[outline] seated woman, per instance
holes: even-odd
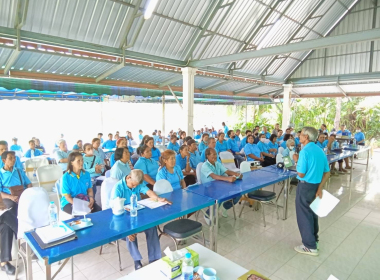
[[[202,136],[202,140],[199,144],[198,146],[198,150],[200,154],[208,147],[209,135],[208,133],[204,133]]]
[[[257,145],[261,152],[261,153],[264,157],[264,161],[261,165],[264,167],[275,164],[276,162],[275,156],[269,152],[269,150],[267,144],[265,143],[266,139],[266,135],[264,134],[260,134],[259,139],[260,137],[260,141]]]
[[[247,138],[247,143],[244,148],[244,152],[247,158],[247,161],[258,161],[261,163],[265,162],[264,161],[264,157],[256,144],[254,144],[254,136],[252,135],[248,135]]]
[[[102,160],[102,164],[106,164],[106,156],[104,152],[101,148],[101,140],[98,138],[93,138],[92,143],[92,144],[94,151],[94,155],[98,157]]]
[[[268,144],[267,144],[269,152],[274,155],[276,155],[278,151],[278,147],[277,138],[276,134],[272,134],[269,139],[270,140]]]
[[[25,158],[31,158],[43,155],[43,154],[40,150],[36,149],[35,141],[30,139],[29,144],[30,149],[26,151],[26,153],[24,155]]]
[[[179,134],[179,139],[180,137],[179,142],[179,146],[180,146],[184,145],[184,141],[186,140],[184,140],[186,137],[186,133],[185,131],[181,131]]]
[[[44,154],[45,153],[45,149],[43,145],[41,145],[40,141],[37,137],[34,141],[35,141],[35,148],[39,150]]]
[[[231,152],[230,147],[228,144],[228,143],[225,139],[224,141],[225,136],[224,132],[220,132],[218,135],[216,145],[216,149],[219,153],[222,152],[227,151]]]
[[[326,135],[324,134],[319,134],[318,139],[316,143],[316,145],[322,149],[323,151],[327,146],[328,140],[326,140]]]
[[[252,134],[252,131],[250,130],[246,130],[245,137],[241,140],[239,149],[241,150],[242,148],[243,150],[247,142],[247,137]]]
[[[216,180],[224,181],[232,183],[236,181],[237,177],[241,179],[243,175],[229,170],[222,164],[217,161],[217,154],[215,150],[211,148],[207,148],[205,153],[207,160],[202,166],[201,171],[201,182],[204,183]],[[232,208],[234,203],[235,204],[240,200],[240,196],[233,199],[233,204],[230,200],[225,202],[221,205],[223,217],[228,217],[227,212],[228,209]],[[207,224],[211,225],[210,219],[205,215],[204,217]],[[206,214],[209,215],[209,210],[207,210]]]
[[[84,170],[89,173],[91,178],[93,178],[93,180],[97,177],[101,176],[101,175],[104,171],[104,166],[101,159],[98,157],[94,155],[94,151],[92,145],[93,144],[87,143],[84,146],[83,167]]]
[[[60,166],[63,172],[65,172],[67,169],[69,152],[67,149],[67,145],[65,140],[64,139],[60,139],[57,144],[58,144],[59,149],[60,150],[56,151],[55,156],[59,166]]]
[[[117,148],[124,148],[124,147],[128,149],[130,154],[131,155],[132,155],[134,151],[132,147],[128,146],[128,140],[124,137],[122,137],[117,140]],[[110,165],[112,168],[116,161],[115,158],[115,154],[113,153],[110,158]],[[131,162],[130,165],[132,166]]]
[[[61,193],[62,197],[60,202],[62,210],[68,214],[72,214],[73,198],[78,198],[89,202],[89,207],[92,213],[102,210],[100,206],[95,203],[90,173],[86,172],[83,168],[83,157],[81,153],[77,152],[74,152],[69,155],[68,159],[67,172],[62,176],[61,183]]]
[[[192,169],[190,163],[190,158],[189,147],[186,145],[184,145],[180,147],[180,152],[176,157],[176,165],[180,167],[184,176],[185,176],[184,179],[187,187],[188,186],[196,183],[195,173]]]
[[[142,170],[144,174],[144,182],[147,186],[149,189],[153,190],[153,187],[156,181],[156,176],[158,172],[159,166],[158,162],[156,160],[152,159],[152,153],[151,148],[146,145],[143,146],[139,148],[140,157],[137,161],[134,167],[136,169]]]
[[[145,139],[145,145],[151,148],[152,158],[153,160],[158,161],[159,161],[161,154],[160,150],[155,147],[154,146],[154,139],[151,137],[149,137]]]
[[[170,142],[167,147],[167,149],[175,151],[177,154],[179,151],[180,147],[178,143],[177,142],[177,136],[174,134],[173,133],[170,137]]]
[[[144,194],[153,199],[162,202],[166,202],[171,205],[172,203],[164,198],[160,198],[156,193],[151,190],[143,183],[143,178],[144,174],[140,169],[135,169],[127,176],[126,176],[115,185],[113,189],[111,195],[112,200],[117,197],[121,198],[125,198],[124,205],[130,204],[130,198],[132,194],[137,194],[137,200],[141,200],[140,193]],[[156,225],[154,227],[144,230],[146,236],[146,240],[148,252],[149,264],[161,258],[161,250]],[[130,254],[134,261],[135,266],[135,270],[142,268],[142,262],[141,264],[142,257],[139,251],[138,244],[137,234],[133,234],[128,236],[127,241],[127,247]]]
[[[83,144],[82,140],[78,140],[74,146],[73,146],[72,150],[75,151],[83,153],[84,151]]]
[[[288,139],[286,142],[287,148],[282,151],[282,155],[283,157],[288,156],[292,159],[294,165],[293,155],[295,150],[295,141],[292,139]]]
[[[116,161],[110,171],[110,177],[115,178],[119,180],[123,179],[125,176],[129,175],[131,171],[130,164],[130,154],[128,149],[124,147],[122,148],[118,148],[115,150],[114,157]]]
[[[194,171],[195,173],[197,166],[201,161],[200,155],[198,151],[198,147],[196,141],[193,139],[191,139],[187,141],[188,151],[190,155],[190,166]]]
[[[282,146],[285,150],[287,146],[286,142],[290,139],[294,140],[294,136],[290,134],[285,134],[284,139],[283,137],[283,142],[280,144],[281,148]]]
[[[163,179],[164,179],[170,182],[173,188],[173,190],[186,188],[186,183],[185,183],[183,174],[181,168],[177,165],[176,164],[176,155],[174,151],[170,150],[167,150],[162,153],[160,160],[161,166],[156,176],[156,181]]]
[[[219,157],[219,153],[217,149],[216,148],[216,142],[215,138],[211,137],[208,142],[208,148],[214,148],[217,153],[217,161],[221,163],[221,161]],[[201,162],[205,162],[206,160],[206,158],[205,153],[207,149],[206,149],[202,152],[201,157]]]

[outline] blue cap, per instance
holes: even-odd
[[[185,257],[189,259],[191,258],[191,254],[190,253],[186,253]]]

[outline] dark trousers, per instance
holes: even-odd
[[[18,203],[17,203],[10,199],[3,199],[3,201],[7,209],[12,208],[8,211],[10,212],[15,216],[17,217],[18,213]]]
[[[300,181],[298,184],[296,194],[296,210],[297,222],[304,246],[310,249],[317,249],[316,243],[319,239],[318,238],[319,227],[318,222],[318,216],[310,209],[310,205],[315,198],[316,194],[319,184],[313,184]]]
[[[276,160],[275,158],[267,157],[269,156],[264,156],[264,162],[261,162],[261,166],[265,167],[268,166],[276,164]]]
[[[72,204],[69,203],[64,206],[63,211],[71,215],[72,213]],[[92,213],[99,212],[97,211],[102,211],[102,208],[95,202],[94,202],[92,211],[90,212]]]
[[[0,225],[1,247],[1,252],[0,256],[1,262],[7,262],[12,260],[12,258],[11,254],[12,250],[13,236],[17,237],[18,225],[17,216],[13,215],[11,211],[7,211],[2,215],[0,217]]]

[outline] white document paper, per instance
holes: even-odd
[[[43,242],[46,244],[60,240],[68,237],[74,234],[75,232],[63,223],[59,222],[57,226],[55,227],[50,226],[50,225],[36,229],[36,232]]]
[[[313,211],[318,217],[326,217],[335,207],[339,202],[340,200],[325,190],[322,190],[323,194],[322,193],[322,198],[321,200],[318,196],[310,205],[310,207]]]
[[[89,202],[87,201],[82,200],[77,198],[73,198],[73,204],[72,211],[72,215],[86,215],[91,212],[91,210],[88,205],[89,205]]]
[[[148,199],[141,200],[137,202],[139,204],[149,208],[152,209],[160,207],[168,203],[164,202],[161,202],[155,201],[150,198],[146,198]]]
[[[331,274],[327,280],[339,280],[339,279],[332,275]]]

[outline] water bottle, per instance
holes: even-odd
[[[193,280],[193,272],[194,266],[193,262],[191,258],[191,254],[189,253],[188,252],[185,256],[185,258],[182,263],[182,280]]]
[[[356,139],[354,137],[353,142],[353,146],[356,147]]]
[[[133,193],[130,198],[130,206],[131,204],[130,213],[131,217],[136,217],[137,215],[137,195]]]
[[[51,201],[49,206],[48,208],[49,218],[50,226],[55,227],[56,227],[58,223],[57,212],[57,207],[53,201]]]
[[[328,150],[328,148],[326,146],[324,149],[324,152],[327,156]]]

